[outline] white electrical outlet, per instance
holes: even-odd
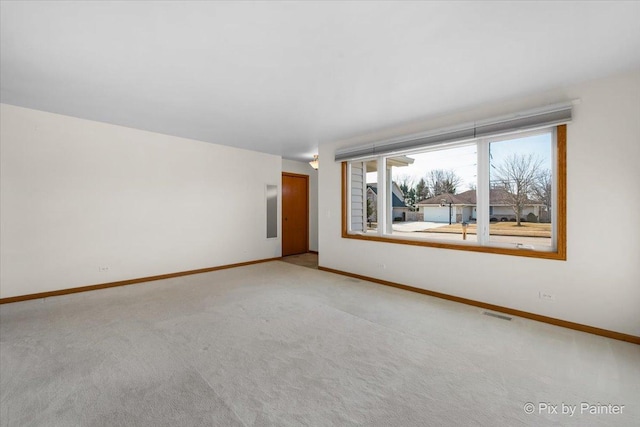
[[[540,291],[539,294],[539,298],[543,300],[547,300],[550,301],[555,300],[555,295],[551,294],[547,292]]]

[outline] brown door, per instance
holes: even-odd
[[[282,173],[282,256],[286,256],[296,254],[308,252],[308,176],[289,173]]]

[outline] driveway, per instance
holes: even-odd
[[[429,229],[436,228],[447,225],[449,223],[426,222],[422,221],[416,221],[414,222],[401,222],[393,223],[393,230],[400,232],[415,232],[424,230]]]

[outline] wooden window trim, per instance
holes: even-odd
[[[473,245],[465,244],[466,245],[430,241],[414,240],[381,236],[376,236],[353,234],[348,234],[347,211],[348,207],[347,174],[347,162],[342,162],[342,210],[341,214],[342,222],[342,238],[398,244],[475,252],[498,254],[557,260],[567,260],[566,235],[566,145],[567,140],[566,125],[560,125],[556,127],[557,159],[557,187],[555,201],[557,208],[557,250],[553,252],[547,252],[523,249],[515,249]]]

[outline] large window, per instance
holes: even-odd
[[[565,227],[565,162],[566,126],[562,125],[530,131],[419,147],[396,154],[387,154],[343,162],[344,208],[343,237],[466,250],[557,259],[566,259]]]

